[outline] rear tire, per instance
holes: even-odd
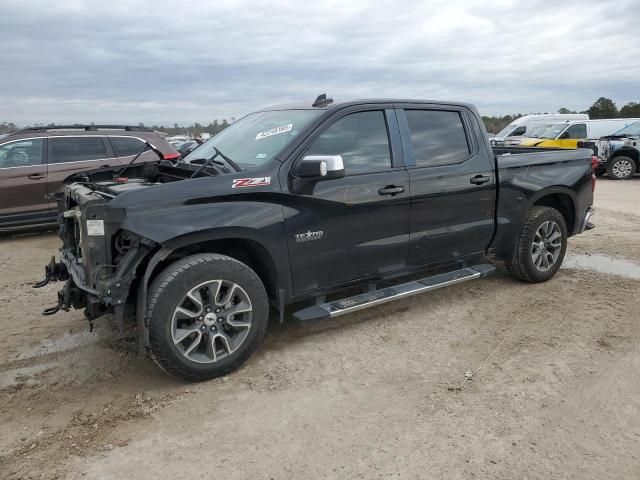
[[[234,259],[220,254],[198,254],[181,259],[167,267],[154,281],[150,290],[147,316],[150,320],[150,337],[151,357],[162,370],[173,376],[190,381],[202,381],[227,374],[242,365],[257,348],[263,339],[267,328],[269,308],[267,295],[261,280],[250,267]]]
[[[558,210],[548,207],[537,206],[530,209],[526,216],[512,259],[506,266],[513,275],[521,280],[533,283],[537,283],[546,281],[553,277],[560,267],[565,256],[567,243],[567,227],[563,216]]]
[[[609,177],[615,180],[625,180],[634,176],[637,168],[633,159],[629,157],[621,155],[612,159],[609,163],[606,170]]]

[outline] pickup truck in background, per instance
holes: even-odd
[[[594,143],[594,151],[597,152],[598,160],[597,173],[602,173],[606,172],[610,178],[617,180],[623,180],[631,178],[640,171],[640,121],[636,121],[612,135],[604,137]]]
[[[121,333],[134,326],[141,346],[164,371],[187,380],[203,380],[228,373],[245,362],[264,337],[270,312],[282,321],[287,314],[304,321],[332,318],[363,308],[488,275],[495,270],[494,261],[504,261],[514,277],[532,283],[550,280],[561,266],[569,237],[590,229],[595,178],[591,150],[575,150],[491,148],[479,113],[469,104],[406,100],[367,100],[336,103],[321,94],[314,103],[275,107],[246,115],[176,164],[168,161],[81,173],[67,180],[64,193],[59,196],[61,249],[59,263],[53,258],[40,285],[52,280],[65,281],[55,305],[44,314],[81,307],[90,322],[111,313]]]

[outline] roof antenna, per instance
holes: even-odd
[[[322,93],[324,94],[319,95],[316,99],[312,105],[314,107],[323,107],[333,103],[333,99],[331,98],[327,98],[326,93]]]

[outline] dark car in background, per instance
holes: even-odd
[[[203,143],[200,139],[194,139],[192,140],[188,140],[176,147],[178,151],[183,159],[185,157],[193,151]]]
[[[180,154],[156,132],[145,127],[125,126],[74,126],[35,127],[23,129],[0,137],[0,230],[12,229],[41,224],[57,223],[56,203],[50,197],[62,188],[64,179],[77,172],[99,168],[124,166],[147,147],[146,141],[163,153],[165,159],[177,159]],[[151,151],[145,151],[136,162],[157,161],[158,155]]]

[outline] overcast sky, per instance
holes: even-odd
[[[404,97],[475,102],[483,114],[550,112],[559,108],[586,109],[599,95],[611,98],[620,106],[629,101],[640,101],[640,11],[638,0],[468,1],[317,1],[155,1],[119,0],[83,1],[0,0],[0,121],[12,121],[22,125],[40,122],[113,122],[159,124],[209,122],[216,118],[238,117],[262,106],[293,101],[311,101],[324,91],[337,100],[371,97]]]

